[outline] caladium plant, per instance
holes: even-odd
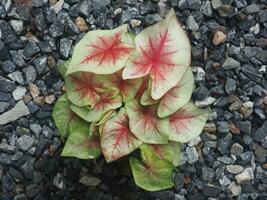
[[[62,136],[67,139],[61,156],[76,157],[82,159],[94,159],[102,154],[107,162],[115,161],[136,151],[135,156],[129,156],[129,161],[136,184],[147,191],[155,191],[173,187],[172,172],[179,164],[180,143],[186,143],[193,139],[201,133],[209,114],[208,110],[196,107],[190,100],[194,87],[194,77],[190,67],[190,43],[183,29],[176,18],[175,13],[172,9],[163,20],[146,28],[137,35],[128,32],[127,25],[123,25],[113,30],[102,30],[90,31],[76,45],[71,59],[58,66],[59,71],[65,79],[66,93],[59,98],[54,106],[53,117],[56,125]]]

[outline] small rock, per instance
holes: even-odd
[[[216,197],[220,192],[221,194],[221,188],[218,186],[217,186],[210,184],[205,184],[202,189],[204,195],[208,197]]]
[[[11,92],[16,88],[15,83],[7,79],[0,76],[0,91],[7,92]]]
[[[40,189],[40,186],[37,184],[30,184],[25,187],[25,192],[28,197],[31,198],[35,196],[39,193]]]
[[[33,61],[33,63],[36,69],[38,74],[40,74],[44,72],[46,68],[47,62],[47,56],[41,56],[37,58]]]
[[[256,13],[260,11],[260,9],[258,5],[254,3],[252,3],[252,4],[246,7],[245,10],[248,14],[251,14]]]
[[[88,31],[89,29],[87,25],[85,20],[83,19],[85,18],[79,17],[78,17],[75,19],[75,23],[77,27],[78,27],[81,32]]]
[[[2,64],[2,68],[6,73],[10,73],[15,71],[16,67],[14,63],[8,60],[6,62],[5,60]]]
[[[17,87],[12,93],[14,99],[17,100],[21,100],[25,94],[26,92],[26,88],[19,86],[17,86]]]
[[[218,121],[217,124],[217,128],[218,132],[223,133],[229,133],[229,123],[226,121]]]
[[[242,146],[238,143],[234,143],[231,147],[230,151],[232,155],[236,155],[235,156],[242,154],[240,153],[243,153],[243,148],[244,150],[243,146]]]
[[[252,152],[248,151],[249,152],[245,152],[239,155],[238,155],[237,159],[238,157],[237,161],[238,159],[238,164],[243,165],[245,165],[251,162],[252,159],[254,159],[254,156]]]
[[[82,184],[88,186],[95,187],[101,183],[101,180],[95,177],[85,176],[84,176],[78,181]]]
[[[60,40],[60,53],[64,58],[68,58],[69,56],[69,55],[71,48],[72,44],[72,40],[71,40],[67,38],[64,38]]]
[[[207,107],[211,105],[215,102],[216,99],[212,97],[208,97],[203,100],[201,101],[195,101],[196,106],[201,107],[199,108]]]
[[[199,0],[180,0],[178,6],[179,8],[184,9],[188,9],[199,10],[201,5],[201,1]]]
[[[256,143],[254,143],[253,145],[254,153],[255,151],[256,161],[259,161],[257,162],[262,163],[266,162],[267,154],[267,150],[263,147],[259,145]]]
[[[130,20],[131,27],[135,28],[136,27],[140,26],[141,22],[142,21],[135,19],[131,19],[133,20]]]
[[[192,15],[190,15],[187,20],[187,28],[193,31],[197,31],[199,28],[199,26]]]
[[[248,117],[249,116],[253,113],[253,109],[254,103],[250,101],[248,101],[242,104],[244,105],[240,108],[242,109],[240,110],[244,117]]]
[[[215,175],[215,173],[213,169],[212,168],[204,167],[202,169],[202,179],[205,181],[212,181]]]
[[[90,13],[92,12],[93,6],[91,1],[83,1],[80,6],[79,9],[79,13],[85,17],[89,17]]]
[[[241,193],[241,186],[236,184],[236,182],[233,182],[226,188],[231,192],[232,196],[239,196]]]
[[[240,165],[226,165],[226,169],[229,173],[234,174],[238,174],[244,170],[244,169],[245,168]]]
[[[207,16],[211,16],[212,14],[211,2],[209,1],[204,1],[201,6],[200,9],[200,10],[203,14]]]
[[[246,6],[247,4],[246,0],[235,0],[235,1],[237,8],[242,8]]]
[[[224,176],[223,177],[219,179],[219,182],[222,187],[224,187],[230,184],[231,182],[231,181],[226,175]]]
[[[187,147],[186,150],[186,154],[188,163],[191,164],[192,164],[198,161],[198,154],[195,147]]]
[[[38,124],[31,124],[30,126],[30,130],[34,133],[37,138],[38,138],[42,130],[42,127]]]
[[[215,8],[215,10],[222,6],[223,5],[221,1],[222,0],[212,0],[211,3],[214,10]]]
[[[27,135],[22,135],[24,136],[19,137],[16,144],[18,148],[22,150],[22,151],[26,151],[28,150],[34,145],[35,141],[32,137]]]
[[[68,20],[65,25],[65,32],[71,35],[74,35],[79,33],[79,30],[75,23],[71,20]]]
[[[227,94],[233,94],[235,92],[236,88],[236,80],[229,78],[227,78],[225,85],[225,90]]]
[[[15,72],[8,74],[8,77],[12,80],[20,84],[24,84],[24,79],[21,72],[19,71],[15,71]]]
[[[61,12],[62,8],[63,5],[64,1],[64,0],[59,0],[58,2],[57,0],[57,4],[56,2],[52,7],[51,5],[50,9],[54,10],[55,13],[58,14],[60,10]]]
[[[37,76],[37,74],[35,68],[33,66],[29,65],[29,66],[23,69],[23,70],[26,80],[25,79],[26,84],[28,84],[34,82]]]
[[[97,5],[104,7],[110,5],[111,1],[109,0],[93,0],[94,5],[95,4],[99,4]]]
[[[224,69],[228,70],[233,69],[240,68],[240,66],[241,66],[239,62],[234,59],[230,57],[228,57],[224,62],[222,66]]]
[[[251,133],[251,122],[249,121],[243,121],[241,122],[236,122],[236,126],[240,131],[244,133],[249,134]]]
[[[30,83],[29,86],[30,92],[32,97],[35,98],[39,96],[40,95],[40,91],[37,85],[32,83]]]
[[[253,133],[252,136],[255,140],[259,142],[263,140],[265,137],[266,139],[267,133],[267,121],[265,121],[262,126],[257,129],[255,133],[254,131],[254,135]]]
[[[214,45],[218,45],[225,42],[226,40],[226,35],[221,31],[216,31],[214,35],[213,42]]]
[[[30,113],[27,107],[21,99],[15,106],[15,107],[8,111],[0,115],[0,125],[3,125],[16,120],[23,116],[26,116],[30,114]]]
[[[228,5],[223,5],[219,7],[218,10],[220,16],[224,18],[229,18],[235,16],[237,13],[237,9],[235,7]]]
[[[145,22],[147,25],[151,25],[162,20],[161,16],[159,14],[155,13],[156,14],[148,14],[145,18]]]
[[[10,21],[12,28],[17,32],[15,33],[20,34],[23,30],[23,21],[19,20],[12,20]]]
[[[5,110],[6,112],[6,110],[9,106],[10,104],[6,102],[0,102],[0,113],[3,113]]]
[[[235,179],[239,184],[244,182],[249,181],[254,179],[254,173],[252,168],[246,168],[243,172],[235,176]]]
[[[53,182],[53,184],[59,189],[64,190],[62,189],[66,189],[66,184],[65,179],[63,175],[59,173],[56,173],[58,174],[54,177]]]
[[[50,95],[45,97],[45,102],[48,104],[52,104],[55,100],[55,96],[54,95]]]
[[[61,22],[57,21],[55,21],[49,28],[49,34],[53,37],[55,38],[61,36],[63,34],[64,30],[64,26]]]
[[[33,56],[39,52],[40,52],[40,50],[38,46],[35,44],[37,43],[29,42],[26,46],[24,50],[23,49],[23,54],[28,58],[32,58]]]

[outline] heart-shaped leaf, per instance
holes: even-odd
[[[199,135],[202,131],[205,125],[209,115],[209,111],[205,109],[200,109],[197,107],[192,103],[188,103],[183,106],[177,111],[173,114],[169,116],[169,140],[185,143],[193,139]]]
[[[64,61],[63,63],[57,66],[57,69],[60,74],[64,77],[69,66],[71,59]]]
[[[120,95],[119,94],[115,94],[111,92],[107,92],[101,94],[99,99],[95,105],[91,108],[85,107],[80,107],[73,105],[70,106],[72,111],[74,112],[83,119],[89,122],[96,122],[100,120],[101,118],[107,111],[119,108],[122,104],[122,99]]]
[[[142,188],[149,191],[156,191],[165,189],[173,187],[174,185],[172,178],[172,173],[174,166],[170,163],[164,160],[160,159],[159,158],[155,153],[156,152],[149,150],[151,149],[144,148],[142,149],[141,150],[141,157],[142,161],[140,161],[136,158],[132,157],[129,159],[131,168],[132,170],[134,179],[136,184]]]
[[[101,135],[101,145],[103,153],[107,162],[110,162],[117,159],[122,157],[123,156],[127,155],[139,147],[142,143],[142,141],[138,139],[132,134],[130,129],[129,126],[129,120],[124,108],[122,108],[115,116],[107,121],[104,126]]]
[[[132,40],[127,31],[127,25],[123,25],[113,30],[99,30],[91,31],[86,34],[81,41],[78,42],[74,49],[73,56],[69,67],[66,74],[70,74],[75,72],[80,71],[90,72],[98,74],[111,74],[123,68],[133,48]],[[127,34],[126,36],[123,34]]]
[[[88,133],[84,133],[80,132],[76,131],[78,132],[74,132],[71,134],[69,136],[64,147],[61,155],[67,157],[75,157],[81,159],[92,159],[97,157],[101,154],[101,150],[99,142],[99,138],[95,137],[92,137],[90,138]]]
[[[61,136],[65,137],[73,132],[80,131],[85,131],[89,132],[89,123],[84,121],[73,112],[70,108],[71,103],[69,101],[66,95],[67,94],[63,94],[57,101],[54,107],[52,115],[56,125],[59,130]]]
[[[143,144],[140,148],[141,150],[146,151],[153,151],[158,158],[159,159],[166,161],[167,161],[175,166],[178,166],[179,162],[180,152],[180,147],[179,143],[175,142],[171,142],[168,144],[153,144],[147,145],[149,144]]]
[[[181,107],[189,101],[193,91],[194,87],[194,77],[192,72],[190,68],[187,68],[187,69],[182,78],[176,86],[171,89],[164,95],[160,101],[157,113],[159,117],[163,118],[175,112]]]
[[[190,63],[190,43],[183,29],[177,20],[173,8],[164,20],[146,28],[137,35],[135,39],[136,49],[129,58],[129,59],[123,72],[123,79],[130,79],[142,77],[148,74],[152,79],[152,88],[151,95],[153,99],[160,99],[168,90],[177,85]]]
[[[135,136],[141,140],[146,143],[157,144],[163,144],[167,143],[167,139],[166,135],[168,135],[168,121],[165,119],[160,119],[157,115],[157,107],[155,106],[144,107],[138,102],[134,100],[130,101],[128,101],[125,105],[127,114],[129,117],[129,122],[130,128],[132,132]]]
[[[65,78],[66,84],[67,96],[72,103],[76,105],[81,107],[84,106],[89,106],[87,105],[93,106],[97,103],[100,97],[99,98],[99,93],[103,91],[103,90],[107,88],[104,86],[103,76],[96,75],[96,74],[82,72],[78,72],[68,76]]]

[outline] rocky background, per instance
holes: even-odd
[[[203,200],[232,199],[243,200],[252,199],[267,200],[267,123],[266,119],[267,97],[267,73],[266,69],[267,59],[267,19],[266,0],[147,0],[31,0],[0,0],[0,200],[7,200],[58,200],[157,200]],[[213,111],[202,135],[182,148],[181,165],[174,173],[175,189],[156,192],[146,192],[136,187],[130,174],[127,162],[123,160],[107,165],[102,158],[90,161],[59,157],[64,143],[60,138],[51,116],[53,105],[62,92],[63,81],[55,66],[71,56],[73,47],[87,31],[95,29],[111,29],[126,22],[136,34],[143,28],[164,18],[166,12],[170,7],[174,7],[178,18],[188,33],[192,46],[192,68],[195,73],[196,87],[193,97],[197,105],[201,107],[210,106]]]

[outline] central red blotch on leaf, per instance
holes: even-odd
[[[149,37],[149,40],[145,48],[140,47],[141,53],[141,57],[138,58],[134,61],[133,62],[139,69],[137,73],[149,71],[150,75],[155,76],[157,76],[154,78],[164,80],[165,78],[164,73],[167,69],[166,68],[177,66],[172,62],[172,56],[178,51],[174,50],[170,50],[170,46],[169,45],[171,41],[169,38],[168,34],[168,30],[167,30],[161,34],[157,37],[153,38]]]
[[[87,97],[91,98],[94,102],[96,102],[98,97],[97,90],[102,87],[102,84],[98,83],[95,79],[94,74],[84,73],[82,73],[81,76],[71,76],[72,83],[73,82],[75,85],[75,90],[79,93],[80,97],[80,99]]]
[[[118,60],[122,57],[130,53],[132,49],[123,45],[121,42],[121,33],[117,33],[117,34],[110,36],[98,36],[98,38],[95,42],[95,43],[87,45],[89,48],[90,53],[84,59],[80,64],[89,63],[90,61],[94,61],[98,62],[98,66],[102,65],[103,64],[107,64],[111,63],[115,65],[117,60]]]

